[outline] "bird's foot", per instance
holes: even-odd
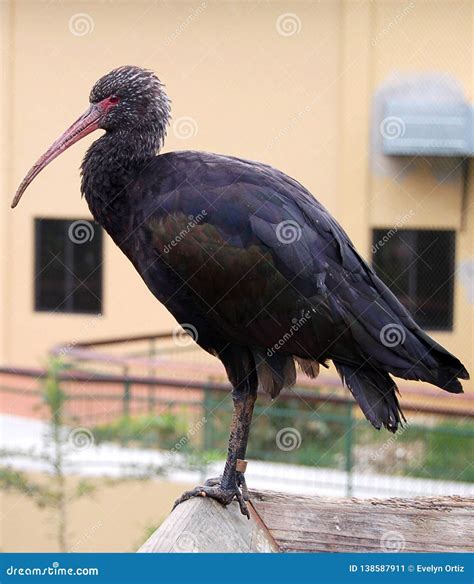
[[[244,474],[243,472],[236,472],[236,476],[237,486],[240,488],[244,501],[249,501],[250,497]],[[204,486],[213,486],[220,485],[222,479],[222,475],[218,477],[210,478],[205,481]]]
[[[199,486],[191,490],[186,492],[174,502],[173,510],[181,503],[195,497],[210,497],[220,502],[223,506],[227,506],[235,499],[238,501],[241,513],[250,519],[250,514],[246,503],[249,499],[248,492],[243,475],[243,473],[237,473],[235,486],[227,487],[223,487],[221,483],[222,477],[208,479],[203,486]]]

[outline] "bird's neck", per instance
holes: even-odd
[[[154,133],[133,130],[125,133],[107,133],[92,144],[85,156],[81,167],[82,179],[81,191],[85,197],[94,218],[115,238],[114,227],[120,224],[121,215],[129,214],[130,208],[130,189],[140,172],[156,154],[160,144],[160,136]]]

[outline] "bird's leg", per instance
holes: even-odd
[[[240,487],[241,491],[244,501],[249,501],[249,494],[244,474],[246,469],[247,462],[244,460],[246,451],[246,444],[239,450],[237,459],[236,472],[237,486]],[[222,475],[220,476],[211,478],[206,480],[204,484],[206,486],[212,486],[219,485],[222,480]]]
[[[233,400],[233,412],[231,424],[227,458],[222,476],[218,479],[212,479],[206,482],[204,486],[199,486],[194,489],[183,494],[175,503],[173,508],[184,501],[197,496],[203,497],[208,496],[217,500],[226,506],[236,498],[239,503],[241,512],[248,517],[250,516],[246,503],[248,499],[248,492],[244,477],[244,459],[248,440],[253,411],[257,395],[256,388],[251,388],[249,384],[245,382],[235,387],[232,394]]]
[[[249,494],[245,478],[245,472],[247,464],[245,458],[249,434],[252,416],[256,397],[256,392],[255,394],[255,398],[253,402],[252,407],[250,414],[250,419],[244,430],[247,432],[239,447],[237,454],[236,474],[237,486],[240,488],[244,501],[249,501]]]
[[[237,481],[237,485],[241,488],[244,500],[249,500],[249,496],[244,474],[246,467],[246,463],[245,459],[248,437],[250,426],[250,422],[247,427],[247,435],[242,441],[242,443],[237,453],[236,475]],[[220,476],[211,478],[206,480],[204,484],[207,486],[214,486],[221,483],[223,476]]]

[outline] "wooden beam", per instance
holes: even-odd
[[[268,532],[261,523],[252,508],[250,520],[243,516],[236,502],[225,508],[214,500],[207,498],[196,498],[185,502],[178,506],[156,531],[138,551],[144,552],[264,552],[279,551]]]
[[[277,493],[252,491],[250,521],[241,515],[236,502],[225,509],[213,500],[197,498],[178,506],[138,552],[270,552],[274,551],[331,552],[474,552],[474,498],[448,497],[430,497],[375,499],[334,498],[299,496]]]
[[[252,501],[264,524],[282,551],[329,552],[379,552],[394,551],[417,552],[451,552],[474,551],[474,499],[457,497],[426,497],[379,499],[331,498],[299,496],[265,492],[252,492]]]

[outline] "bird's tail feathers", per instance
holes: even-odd
[[[343,382],[351,392],[361,408],[365,416],[375,428],[379,429],[383,426],[392,432],[396,432],[399,427],[406,421],[400,407],[397,396],[398,388],[387,372],[369,367],[360,367],[352,366],[338,362],[333,362]]]
[[[424,332],[420,328],[416,333],[417,340],[422,343],[425,348],[426,357],[416,362],[414,366],[408,370],[407,376],[401,375],[402,377],[422,380],[437,386],[451,393],[462,393],[463,390],[459,379],[469,379],[469,373],[461,362]]]

